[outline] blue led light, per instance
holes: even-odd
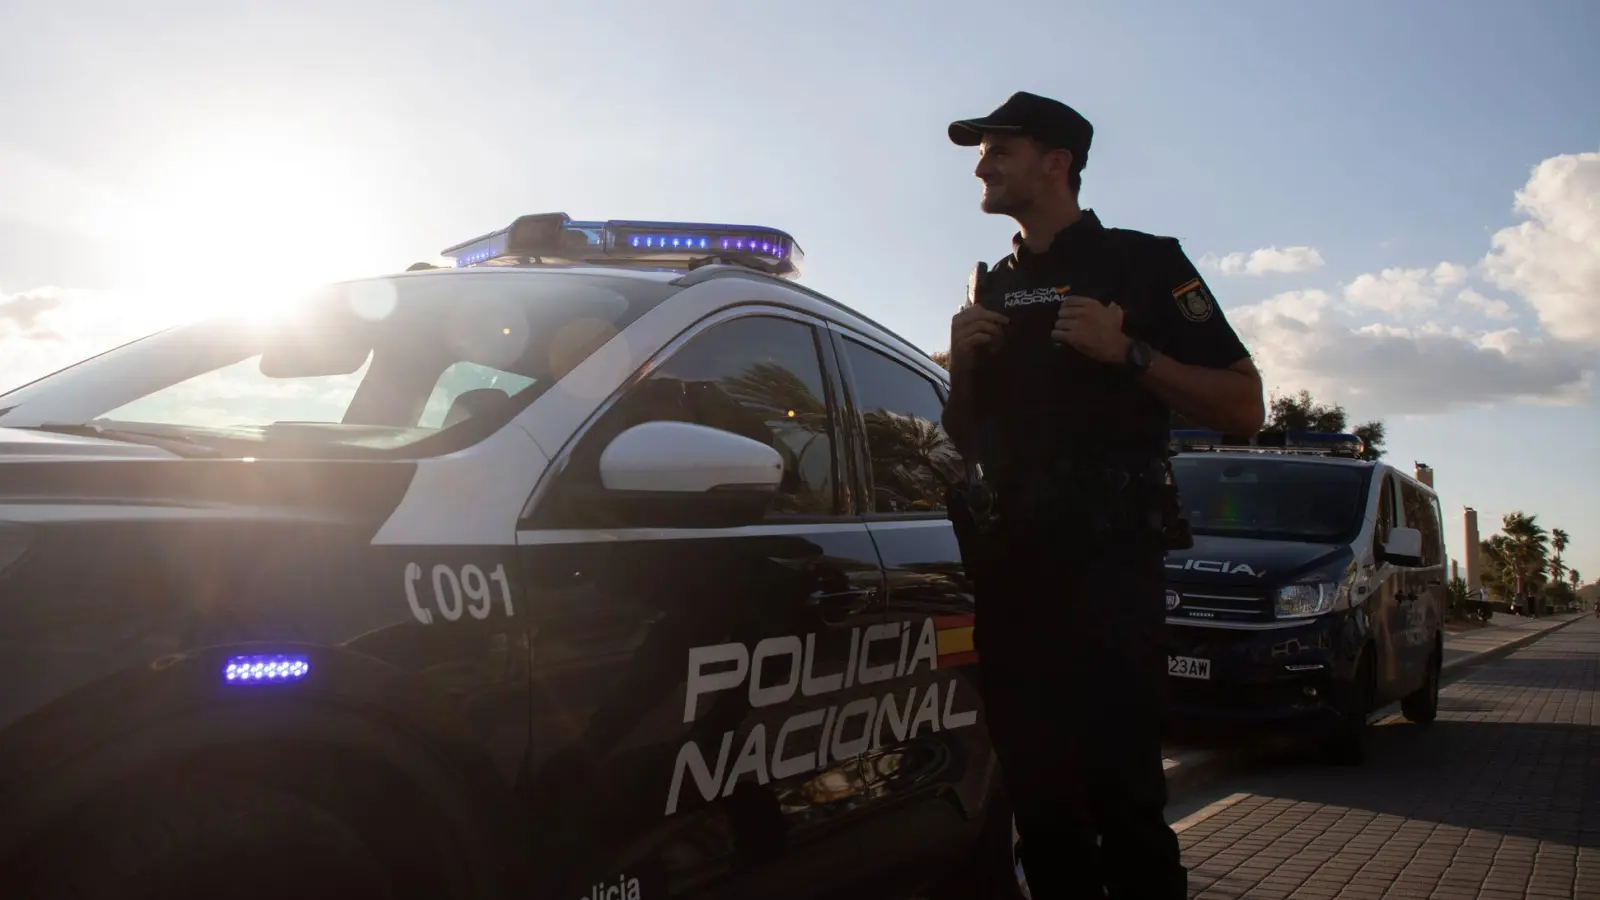
[[[785,278],[799,278],[804,255],[792,236],[771,227],[700,223],[617,220],[576,222],[562,212],[522,216],[508,227],[443,250],[442,255],[453,259],[456,267],[513,264],[582,264],[684,269],[712,261],[746,266]]]
[[[309,674],[310,662],[303,656],[278,654],[274,655],[254,655],[229,657],[224,668],[224,678],[227,683],[238,684],[277,683],[301,680]]]

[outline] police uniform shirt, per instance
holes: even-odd
[[[1068,458],[1122,462],[1134,465],[1166,456],[1172,411],[1121,364],[1100,363],[1050,338],[1064,298],[1081,295],[1122,306],[1125,332],[1179,363],[1222,368],[1236,363],[1249,355],[1177,240],[1125,229],[1105,228],[1092,210],[1085,210],[1078,220],[1060,232],[1043,253],[1029,250],[1017,234],[1012,254],[996,264],[976,301],[1008,317],[1002,345],[984,357],[977,371],[978,410],[994,423],[1007,458],[1024,466]]]

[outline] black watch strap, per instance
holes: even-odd
[[[1152,351],[1150,346],[1144,341],[1136,339],[1130,342],[1124,361],[1125,367],[1136,374],[1141,374],[1148,370],[1152,360]]]

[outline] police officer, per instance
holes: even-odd
[[[951,123],[948,136],[959,146],[978,147],[983,212],[1013,217],[1019,227],[1009,254],[988,272],[979,264],[969,303],[952,320],[950,359],[952,386],[943,424],[966,458],[978,465],[986,505],[956,504],[963,554],[976,586],[987,722],[1015,814],[1029,887],[1037,900],[1104,896],[1161,900],[1187,895],[1177,838],[1165,821],[1166,788],[1161,743],[1166,696],[1164,550],[1188,545],[1167,461],[1172,413],[1232,435],[1255,435],[1265,418],[1261,376],[1203,280],[1175,239],[1106,226],[1077,200],[1093,132],[1090,122],[1062,102],[1018,92],[988,116]]]

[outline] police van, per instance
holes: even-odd
[[[1011,830],[975,688],[974,603],[942,500],[961,463],[939,424],[948,376],[929,356],[867,317],[798,283],[803,251],[779,228],[667,222],[576,221],[560,213],[532,215],[443,252],[455,263],[342,283],[278,308],[224,314],[140,339],[0,395],[0,897],[53,897],[244,896],[605,898],[826,896],[867,885],[883,896],[982,884],[986,896],[1019,896]]]
[[[1361,762],[1370,713],[1397,700],[1410,721],[1427,724],[1437,716],[1446,592],[1446,559],[1438,498],[1430,486],[1384,462],[1369,459],[1363,439],[1353,434],[1264,433],[1248,445],[1202,429],[1172,432],[1172,467],[1194,539],[1191,549],[1168,552],[1166,604],[1170,638],[1169,681],[1173,710],[1180,715],[1260,723],[1295,722],[1313,726],[1334,761]]]

